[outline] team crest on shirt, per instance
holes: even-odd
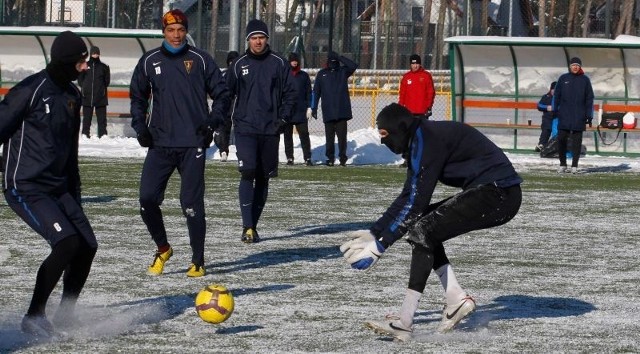
[[[411,85],[412,84],[412,80],[410,79],[408,79],[407,82],[408,85]]]
[[[187,73],[190,74],[191,69],[193,65],[193,60],[185,60],[184,62],[185,68]]]

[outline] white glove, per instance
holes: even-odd
[[[349,235],[352,239],[346,242],[340,246],[340,250],[346,260],[354,269],[367,270],[373,266],[386,250],[381,243],[367,230],[360,230],[350,233]]]
[[[306,117],[309,121],[312,117],[312,110],[311,108],[307,108],[306,115]]]

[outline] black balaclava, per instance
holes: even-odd
[[[414,131],[420,119],[414,117],[408,109],[396,103],[392,103],[381,110],[376,119],[378,129],[383,129],[387,131],[388,135],[381,139],[381,143],[387,146],[393,152],[397,154],[405,154],[409,149],[409,144]]]
[[[54,40],[51,47],[51,61],[47,66],[46,70],[54,82],[61,87],[65,87],[71,82],[77,79],[80,73],[76,69],[76,64],[88,56],[88,52],[87,47],[83,40],[76,34],[70,31],[63,31]]]
[[[334,52],[335,51],[331,51],[328,53],[327,60],[327,67],[331,69],[336,69],[340,66],[339,57],[338,53]]]

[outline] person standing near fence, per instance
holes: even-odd
[[[51,60],[45,69],[24,79],[11,89],[0,104],[0,141],[4,142],[3,164],[5,168],[3,190],[8,206],[35,231],[46,240],[51,250],[38,269],[31,302],[21,324],[22,331],[39,337],[48,338],[57,334],[46,315],[47,301],[62,276],[63,282],[61,301],[53,318],[56,328],[71,327],[78,324],[74,313],[75,305],[88,277],[98,245],[94,232],[81,206],[81,183],[78,162],[78,143],[80,131],[80,116],[81,94],[73,83],[81,72],[87,70],[86,58],[88,53],[85,43],[78,35],[69,30],[59,34],[53,41],[50,52]],[[21,266],[20,274],[27,272],[25,267]],[[24,242],[18,237],[15,242]]]
[[[224,124],[217,129],[214,134],[214,143],[219,150],[220,156],[220,161],[224,162],[228,160],[229,148],[231,141],[231,133],[232,125],[231,116],[232,112],[230,108],[228,115],[228,120],[226,120]],[[223,78],[226,84],[226,76],[232,63],[240,54],[236,51],[230,51],[227,55],[226,62],[227,68],[222,74]]]
[[[283,136],[284,140],[285,152],[287,159],[287,165],[294,165],[293,133],[294,125],[300,140],[305,165],[312,166],[311,155],[311,148],[308,125],[308,121],[311,117],[312,111],[310,107],[311,93],[311,81],[309,76],[305,71],[301,69],[300,60],[297,53],[291,53],[288,58],[291,66],[291,74],[297,93],[297,99],[295,109],[291,118],[291,122],[285,126]]]
[[[347,58],[332,51],[328,53],[326,67],[322,69],[317,73],[314,84],[311,107],[313,117],[317,119],[317,112],[319,101],[322,101],[322,112],[325,129],[327,166],[334,166],[335,158],[335,141],[336,135],[338,140],[339,160],[341,166],[345,166],[348,159],[346,151],[347,147],[347,121],[353,118],[349,92],[348,81],[349,77],[356,71],[358,64]]]
[[[249,48],[233,64],[227,76],[227,83],[232,95],[236,97],[233,112],[233,121],[236,151],[240,175],[239,192],[239,200],[243,229],[240,240],[245,243],[256,243],[260,241],[257,226],[267,200],[270,178],[276,177],[278,173],[280,135],[285,125],[289,124],[296,101],[296,92],[289,65],[285,59],[272,52],[268,44],[269,33],[267,25],[262,21],[253,18],[246,26],[246,39]]]
[[[90,137],[90,130],[94,108],[98,125],[97,130],[98,138],[107,135],[107,127],[106,114],[108,102],[107,88],[110,83],[110,70],[109,66],[100,60],[100,48],[94,45],[90,50],[90,58],[88,62],[88,70],[81,73],[77,80],[81,88],[82,96],[83,120],[82,125],[82,134],[88,138]]]
[[[560,165],[558,169],[558,173],[570,172],[571,173],[577,173],[582,144],[583,132],[586,131],[586,124],[592,124],[594,95],[590,79],[583,72],[581,58],[573,57],[570,61],[569,72],[562,75],[557,81],[553,97],[554,108],[557,113],[558,121],[558,152]],[[567,143],[570,138],[572,142],[570,149],[572,156],[571,170],[567,166]]]
[[[399,91],[399,99],[398,103],[408,109],[412,114],[418,118],[424,118],[428,119],[432,114],[432,109],[434,101],[436,95],[432,75],[421,66],[421,57],[416,54],[410,55],[410,71],[404,74],[401,80]],[[404,161],[400,166],[407,167],[406,157]]]
[[[542,96],[538,103],[537,107],[539,111],[543,112],[541,120],[541,132],[538,143],[535,149],[535,152],[541,152],[548,143],[551,136],[552,131],[553,119],[557,116],[553,108],[553,102],[554,92],[557,82],[555,81],[551,83],[549,90],[546,94]]]
[[[188,29],[188,18],[182,11],[175,9],[164,14],[162,21],[164,40],[159,48],[153,49],[142,56],[133,72],[130,88],[132,127],[136,132],[140,146],[148,148],[140,179],[140,214],[157,248],[152,263],[148,268],[148,275],[162,275],[166,261],[173,255],[173,249],[168,241],[161,208],[167,184],[176,168],[180,175],[180,205],[186,220],[192,253],[191,263],[186,272],[187,277],[200,277],[205,275],[204,252],[206,229],[204,198],[205,189],[204,178],[206,150],[213,140],[213,131],[226,122],[229,103],[229,93],[221,72],[211,56],[205,51],[190,46],[186,40]],[[208,96],[213,101],[209,109]]]

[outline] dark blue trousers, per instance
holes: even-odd
[[[180,148],[154,147],[149,149],[143,166],[140,184],[140,210],[142,218],[156,245],[160,247],[168,245],[167,235],[160,207],[164,199],[166,188],[170,177],[176,168],[181,177],[180,192],[180,202],[183,214],[186,218],[192,252],[192,263],[199,265],[204,265],[204,249],[206,229],[204,201],[204,173],[206,150],[201,148]]]

